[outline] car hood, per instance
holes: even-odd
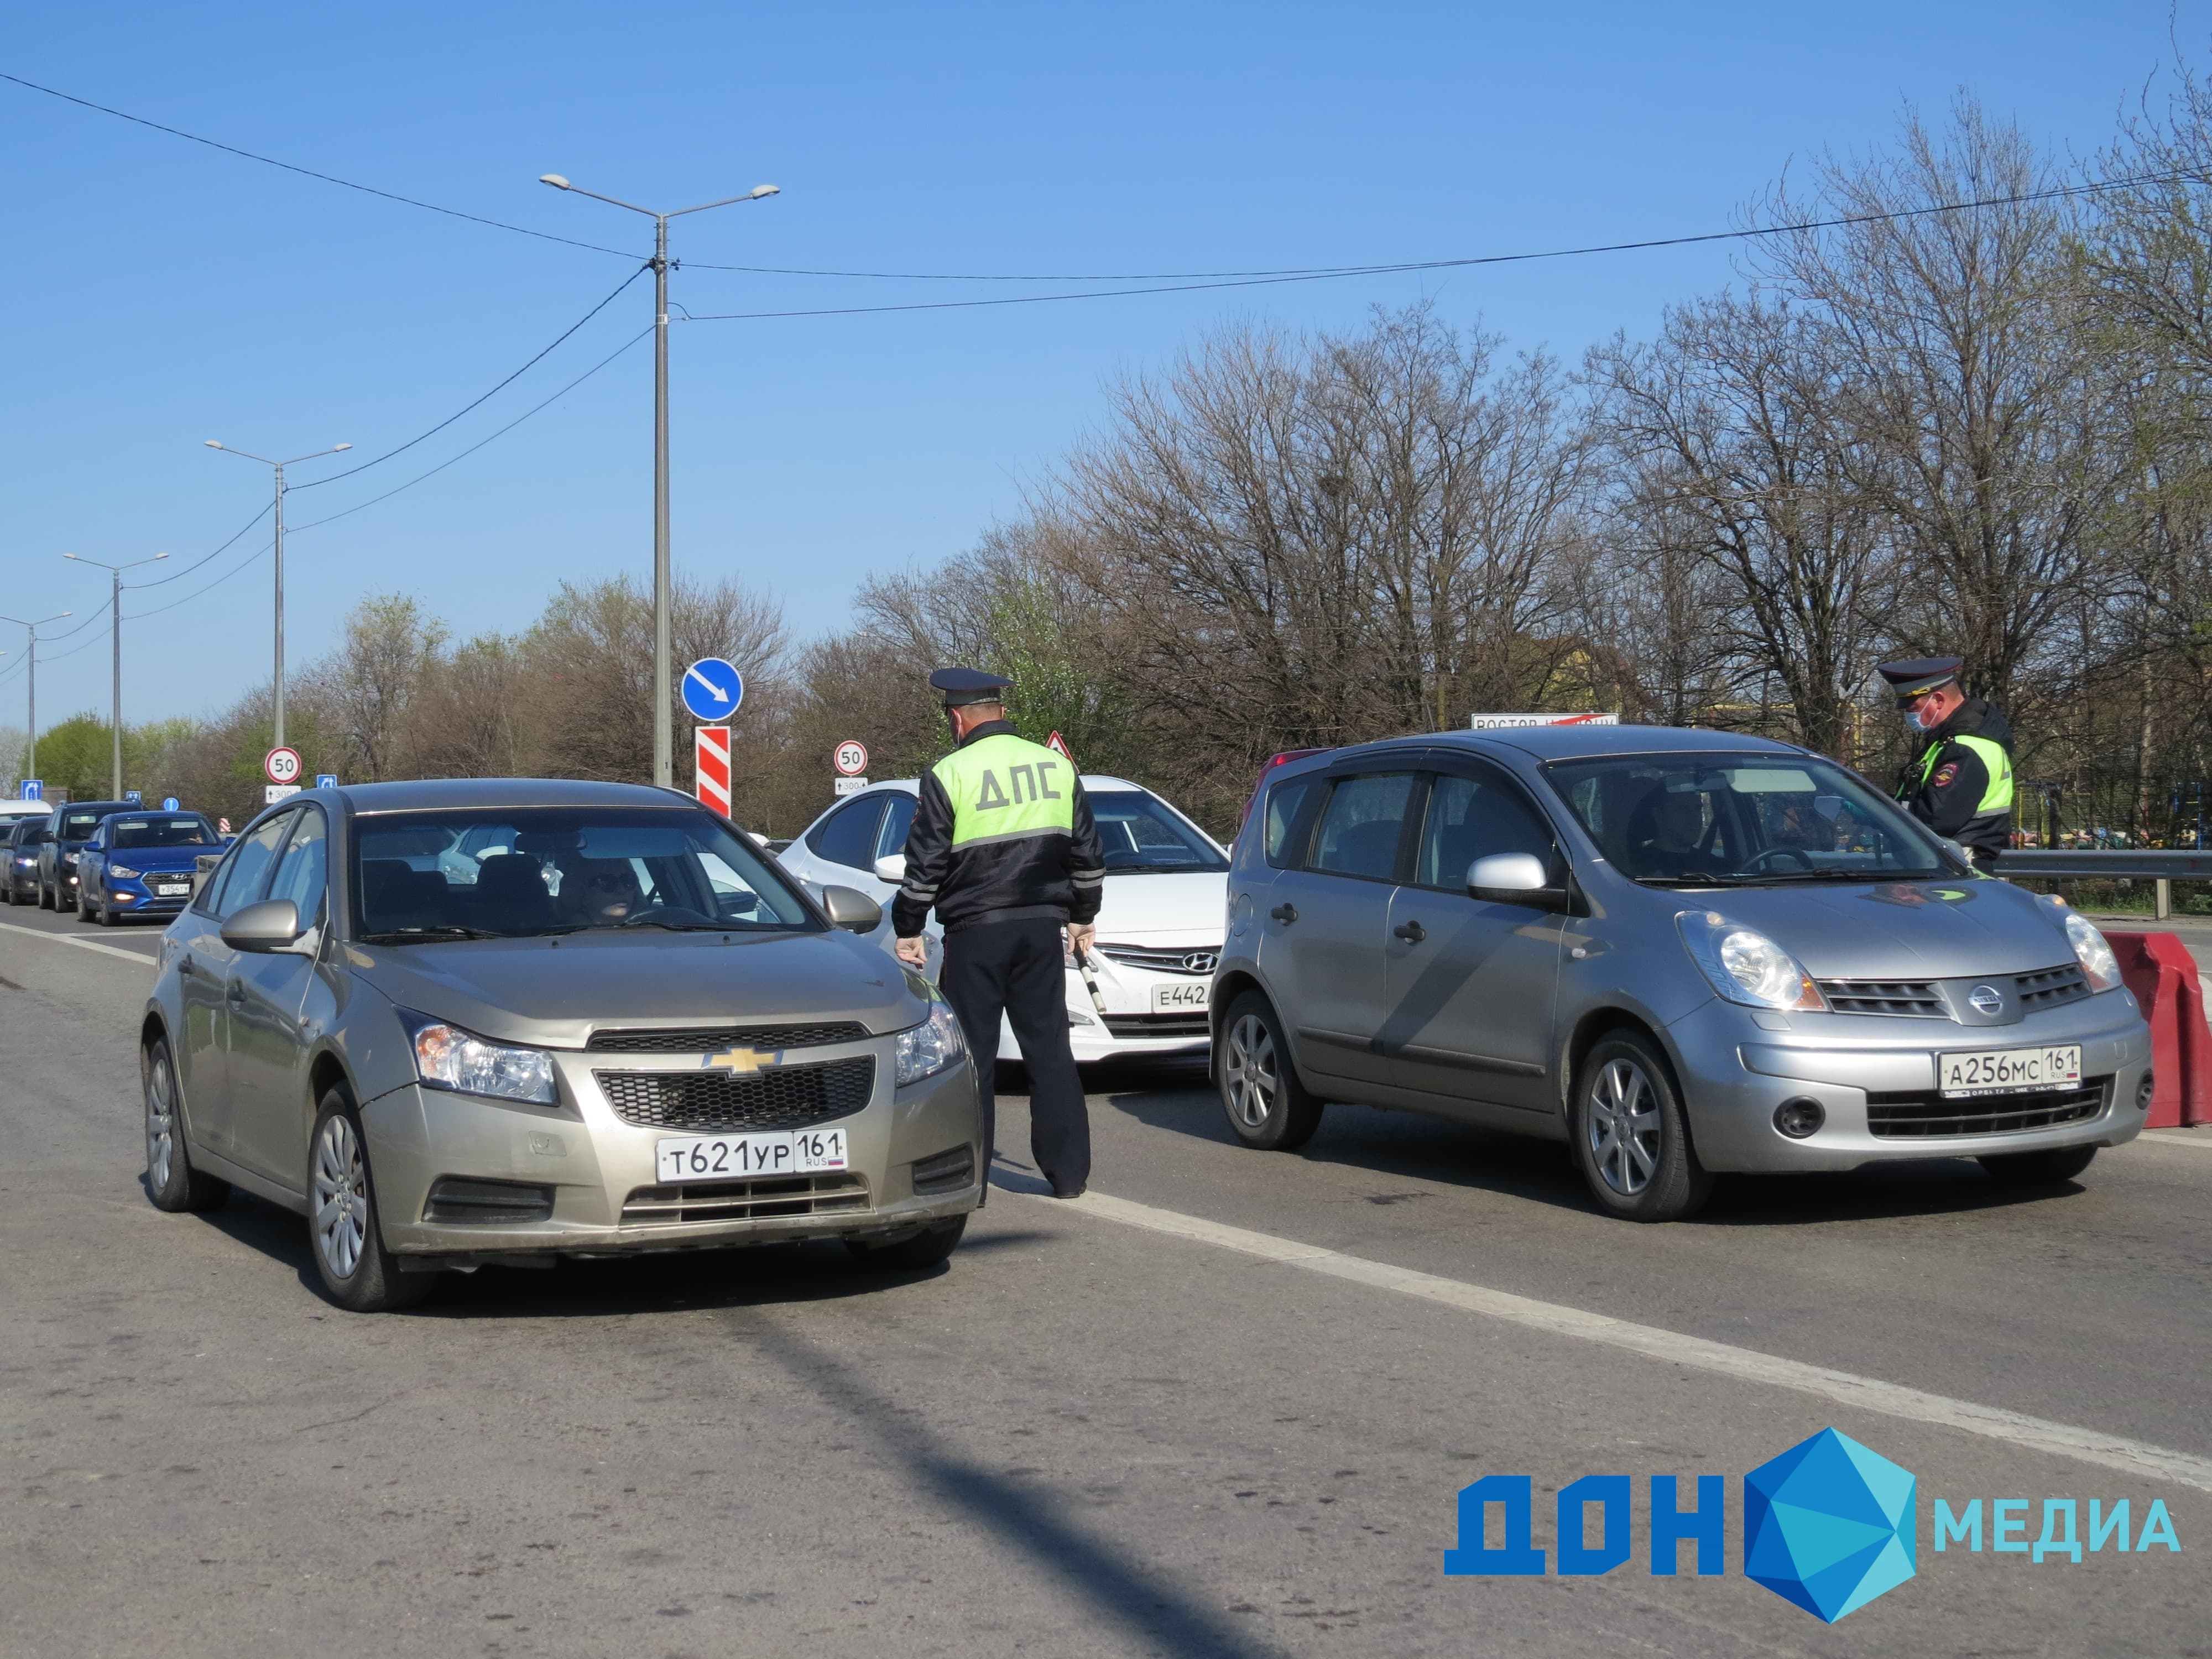
[[[1752,889],[1664,895],[1680,908],[1703,908],[1763,933],[1788,950],[1814,978],[1935,978],[2023,972],[2069,963],[2075,958],[2057,908],[2002,880],[1958,880]]]
[[[1096,922],[1101,939],[1134,940],[1154,935],[1197,936],[1209,941],[1219,941],[1225,934],[1227,872],[1109,873],[1103,881],[1101,909]]]
[[[347,957],[358,975],[403,1006],[495,1038],[544,1046],[580,1048],[595,1027],[854,1018],[878,1035],[908,1028],[927,1017],[928,1000],[887,955],[850,933],[796,934],[645,933],[636,936],[586,933],[550,938],[456,941],[411,945],[348,945]]]

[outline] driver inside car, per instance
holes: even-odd
[[[644,908],[644,897],[630,866],[624,860],[586,860],[580,885],[586,926],[617,925]]]
[[[1719,875],[1730,870],[1729,861],[1712,854],[1702,844],[1706,828],[1704,795],[1697,791],[1657,787],[1639,804],[1631,819],[1628,837],[1631,857],[1640,876]]]

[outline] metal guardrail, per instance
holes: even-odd
[[[1994,872],[2005,878],[2023,877],[2046,880],[2100,879],[2148,880],[2154,884],[2154,918],[2166,921],[2172,915],[2172,883],[2176,880],[2212,880],[2212,849],[2065,849],[2022,848],[2008,850],[1999,855]]]

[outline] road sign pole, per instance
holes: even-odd
[[[657,216],[654,428],[653,714],[654,781],[664,787],[672,786],[672,716],[669,477],[668,380],[667,215]]]

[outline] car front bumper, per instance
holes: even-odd
[[[2117,1146],[2134,1138],[2143,1126],[2137,1091],[2151,1064],[2150,1033],[2130,993],[2116,989],[2004,1026],[1971,1028],[1944,1021],[1848,1015],[1791,1015],[1771,1027],[1756,1023],[1751,1010],[1714,999],[1668,1029],[1696,1150],[1705,1167],[1717,1171],[1774,1172],[1848,1170],[1875,1163],[1943,1157],[1985,1157],[2082,1146]],[[1944,1103],[1936,1086],[1936,1055],[1945,1052],[2075,1043],[2082,1047],[2081,1081],[2103,1091],[2094,1112],[2069,1091]],[[1774,1123],[1776,1109],[1800,1097],[1819,1102],[1826,1115],[1821,1128],[1802,1140],[1784,1135]],[[2030,1111],[2039,1116],[2079,1111],[2084,1115],[2035,1127],[1942,1132],[1952,1115],[1988,1115],[2000,1126]],[[1920,1133],[1921,1122],[1878,1123],[1869,1115],[1869,1100],[1894,1112],[1920,1112],[1938,1132]]]
[[[659,1140],[706,1131],[635,1125],[618,1115],[594,1079],[595,1071],[697,1073],[698,1056],[563,1053],[556,1056],[562,1100],[556,1108],[505,1103],[410,1084],[370,1101],[360,1111],[386,1247],[425,1266],[495,1257],[611,1255],[842,1237],[893,1238],[978,1207],[985,1176],[974,1072],[966,1060],[906,1089],[892,1087],[891,1042],[811,1049],[796,1066],[874,1052],[875,1085],[866,1106],[831,1121],[847,1135],[848,1168],[834,1176],[701,1182],[664,1187],[655,1164]],[[551,1188],[551,1216],[536,1221],[460,1222],[425,1218],[436,1183],[447,1177]],[[915,1191],[913,1165],[964,1146],[969,1154],[967,1180],[947,1190]]]

